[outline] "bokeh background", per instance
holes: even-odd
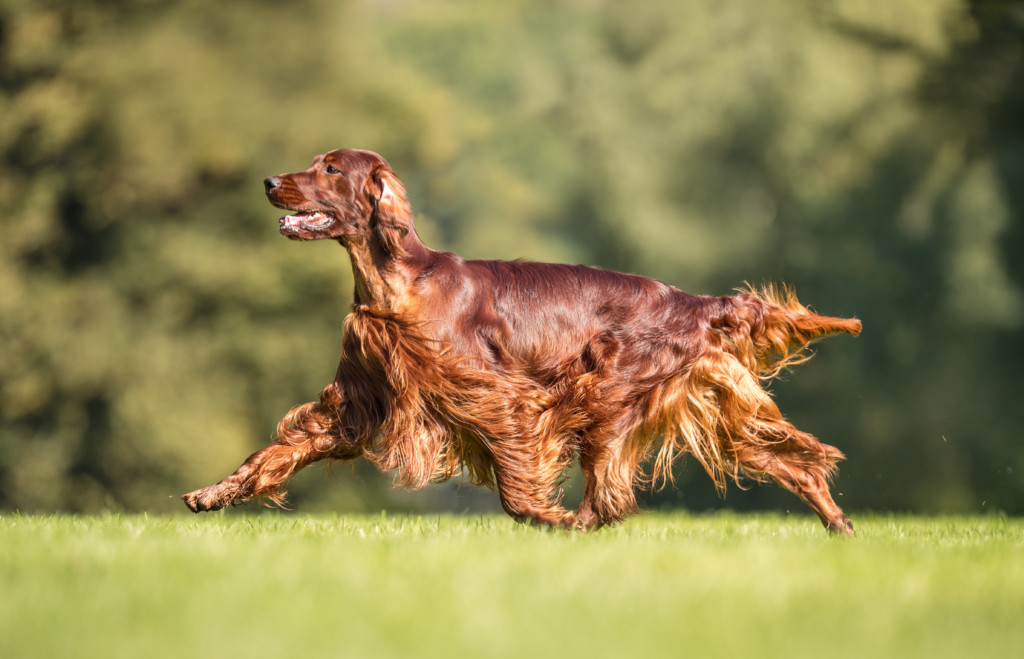
[[[407,185],[421,234],[429,245],[475,257],[579,262],[650,275],[692,292],[725,294],[743,282],[787,281],[821,313],[860,316],[866,332],[821,343],[816,358],[773,387],[782,407],[796,423],[848,453],[835,489],[846,509],[1024,513],[1024,350],[1024,2],[990,0],[714,0],[258,1],[0,1],[0,509],[29,511],[182,510],[178,494],[219,480],[270,438],[276,421],[292,406],[312,399],[334,375],[351,284],[348,260],[336,243],[292,244],[277,234],[278,214],[263,198],[263,177],[306,168],[315,154],[347,145],[380,151]],[[453,482],[414,494],[392,491],[388,477],[360,466],[310,469],[293,479],[291,501],[302,510],[497,510],[495,495]],[[798,501],[775,487],[731,488],[724,503],[697,467],[682,466],[676,489],[645,495],[646,507],[799,509]]]

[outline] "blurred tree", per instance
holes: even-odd
[[[851,458],[840,477],[849,507],[1024,511],[1024,467],[1014,395],[1022,389],[1018,351],[1024,320],[1022,80],[1024,21],[1020,2],[928,0],[838,2],[651,1],[361,2],[234,3],[0,2],[0,431],[0,507],[28,510],[175,509],[177,493],[220,477],[265,440],[288,407],[312,398],[333,374],[348,291],[348,266],[337,245],[295,245],[280,239],[259,183],[268,174],[304,168],[317,152],[346,145],[374,149],[386,155],[408,188],[427,243],[471,256],[583,262],[652,275],[694,292],[723,293],[745,280],[784,279],[825,313],[861,315],[867,332],[857,341],[837,339],[777,393],[796,422],[842,448]],[[353,508],[477,505],[479,500],[454,487],[412,497],[388,491],[386,481],[357,466],[355,477],[296,479],[295,499]],[[681,494],[663,493],[651,503],[714,506],[713,489],[699,478]],[[787,494],[763,488],[729,495],[729,506],[788,505]]]

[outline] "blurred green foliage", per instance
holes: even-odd
[[[276,421],[291,406],[310,399],[333,377],[350,285],[348,262],[336,244],[291,244],[276,235],[276,212],[262,199],[262,177],[305,168],[316,153],[347,145],[382,152],[408,187],[422,235],[429,244],[469,256],[582,262],[651,275],[693,292],[723,294],[744,281],[785,280],[822,313],[862,317],[863,337],[831,340],[794,378],[775,387],[792,420],[848,453],[838,485],[847,508],[1024,512],[1024,448],[1020,440],[1024,294],[1024,2],[921,0],[618,2],[613,0],[297,2],[0,1],[0,507],[25,510],[175,509],[178,493],[216,481],[269,439]],[[344,508],[474,506],[479,501],[457,486],[414,496],[390,492],[387,480],[358,467],[330,480],[302,475],[293,487],[296,500]],[[683,492],[655,495],[648,504],[714,506],[712,487],[683,469]],[[787,506],[796,501],[773,488],[733,490],[727,503],[734,507]]]

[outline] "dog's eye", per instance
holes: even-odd
[[[337,169],[337,168],[330,164],[328,164],[326,168],[326,172],[329,174],[334,175],[342,174],[341,170]]]

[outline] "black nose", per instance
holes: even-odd
[[[281,185],[281,181],[277,176],[267,177],[264,181],[265,189],[268,193]]]

